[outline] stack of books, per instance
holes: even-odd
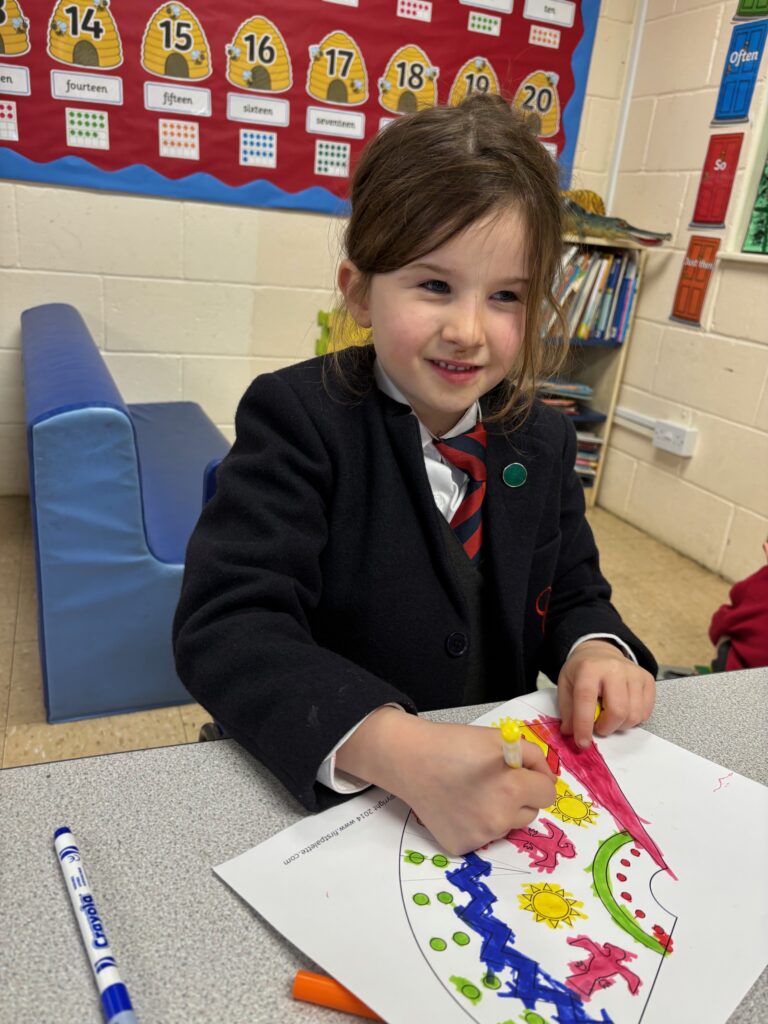
[[[565,249],[555,295],[563,309],[571,340],[577,343],[603,345],[620,345],[626,337],[632,306],[636,295],[638,265],[636,252],[632,250],[587,249],[578,245],[568,245]]]
[[[577,439],[576,470],[586,488],[592,485],[596,476],[602,451],[603,439],[585,428],[605,421],[606,415],[590,408],[588,404],[594,390],[586,384],[556,378],[540,383],[538,390],[538,398],[545,404],[557,409],[569,417],[577,427]]]
[[[603,439],[588,431],[577,431],[577,450],[575,466],[577,474],[581,477],[584,487],[590,487],[594,483],[602,453]]]
[[[586,384],[560,379],[552,379],[539,383],[538,396],[543,403],[558,409],[571,418],[575,424],[598,423],[602,422],[606,419],[605,415],[589,408],[588,403],[592,396],[594,390]]]

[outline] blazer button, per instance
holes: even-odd
[[[453,632],[447,636],[445,643],[445,647],[448,654],[452,657],[459,657],[465,654],[468,649],[469,643],[467,636],[463,633],[459,632]]]

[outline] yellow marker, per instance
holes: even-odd
[[[521,742],[523,725],[521,721],[509,718],[500,720],[499,726],[503,743],[503,754],[505,762],[509,767],[518,768],[522,767],[522,755]]]
[[[599,699],[596,704],[596,708],[595,710],[593,722],[597,720],[602,711],[602,707]]]

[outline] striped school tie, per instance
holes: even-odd
[[[443,458],[469,475],[469,481],[464,498],[452,518],[450,524],[471,562],[479,566],[482,537],[482,504],[486,489],[486,449],[487,441],[486,428],[481,421],[470,431],[452,438],[433,441]]]

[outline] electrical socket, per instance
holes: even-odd
[[[655,447],[682,457],[691,457],[694,453],[698,432],[696,428],[682,426],[668,421],[657,420],[654,427],[652,443]]]

